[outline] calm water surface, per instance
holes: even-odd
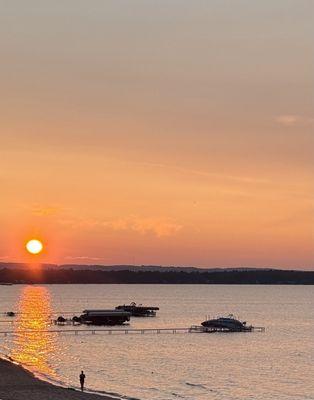
[[[12,286],[0,286],[1,311],[15,310],[20,312],[12,325],[6,321],[8,317],[1,316],[1,330],[15,330],[16,336],[0,336],[0,351],[27,365],[35,373],[78,388],[78,374],[83,368],[87,376],[86,385],[90,390],[103,391],[141,400],[200,399],[219,400],[242,399],[314,400],[314,286],[269,286],[175,285],[16,285]],[[50,326],[50,316],[55,312],[79,312],[86,308],[110,308],[133,301],[161,307],[157,318],[132,318],[130,328],[159,327],[186,327],[202,322],[206,316],[233,313],[252,324],[266,327],[266,333],[201,334],[122,335],[46,333],[47,329],[56,328]]]

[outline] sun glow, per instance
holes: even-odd
[[[26,243],[26,250],[30,253],[34,255],[36,255],[42,252],[43,248],[43,246],[42,242],[37,239],[32,239]]]

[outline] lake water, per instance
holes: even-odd
[[[16,336],[0,336],[0,350],[26,365],[34,372],[51,380],[78,387],[78,376],[82,368],[86,375],[86,385],[88,389],[144,400],[200,399],[209,400],[252,399],[305,400],[314,399],[314,286],[303,286],[149,285],[15,285],[11,286],[0,286],[1,312],[12,310],[20,312],[10,325],[8,317],[2,316],[0,330],[15,330]],[[156,318],[132,318],[130,328],[169,327],[188,327],[202,322],[207,315],[214,316],[232,313],[254,325],[266,327],[266,333],[164,334],[127,335],[52,333],[47,333],[45,329],[56,329],[50,323],[51,313],[73,312],[77,314],[87,308],[110,308],[132,301],[161,307]],[[28,334],[23,330],[34,331]]]

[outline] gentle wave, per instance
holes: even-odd
[[[207,390],[207,387],[202,384],[196,384],[188,382],[185,382],[185,384],[189,386],[202,388]]]

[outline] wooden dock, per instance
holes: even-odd
[[[201,326],[192,326],[188,328],[153,328],[137,329],[127,328],[101,329],[103,328],[95,329],[61,329],[39,330],[34,330],[0,331],[0,335],[6,336],[11,335],[15,336],[17,335],[26,334],[34,332],[49,333],[53,334],[78,335],[84,335],[89,334],[94,335],[99,334],[116,335],[139,334],[177,334],[196,333],[200,334],[203,333],[234,333],[222,328],[205,328]],[[253,331],[262,332],[266,331],[264,327],[255,327],[248,331],[244,332],[251,332]],[[242,331],[237,333],[243,333]]]

